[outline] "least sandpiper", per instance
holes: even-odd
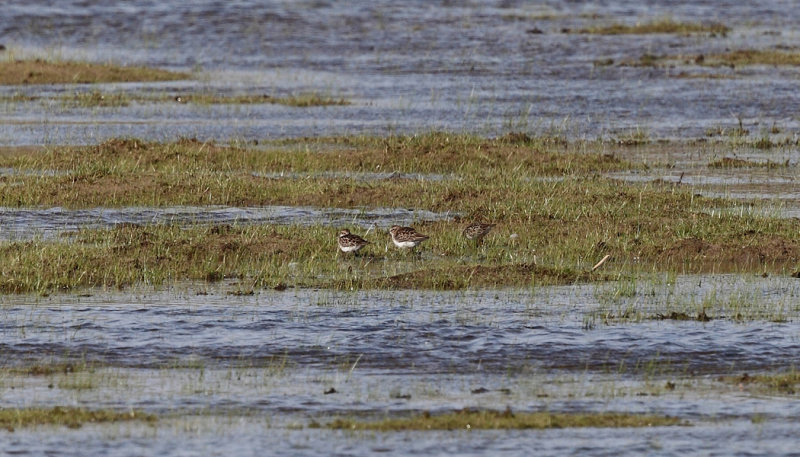
[[[338,235],[338,245],[340,250],[345,253],[353,252],[356,253],[366,245],[370,243],[359,236],[351,233],[348,229],[342,229]]]
[[[477,223],[473,223],[464,228],[463,232],[463,236],[469,240],[473,240],[477,243],[480,243],[483,237],[491,231],[491,230],[496,224]]]
[[[413,227],[402,227],[394,224],[390,229],[392,240],[395,245],[400,248],[413,248],[429,238],[428,236],[418,233]]]

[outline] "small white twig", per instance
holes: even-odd
[[[596,264],[594,266],[590,271],[591,272],[593,272],[603,265],[611,256],[612,255],[608,254],[604,257]]]

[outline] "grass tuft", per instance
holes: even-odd
[[[604,428],[641,427],[687,425],[679,419],[666,416],[619,413],[557,413],[543,412],[527,413],[513,412],[509,408],[504,411],[478,410],[467,409],[443,414],[431,414],[426,412],[415,416],[404,418],[389,418],[372,422],[338,419],[327,425],[327,428],[353,430],[397,431],[416,430],[459,430],[482,429],[537,429],[591,427]]]
[[[141,421],[152,424],[157,421],[157,416],[134,410],[123,412],[108,410],[90,410],[82,408],[64,407],[57,406],[52,408],[23,408],[19,409],[9,408],[0,409],[0,427],[13,431],[17,428],[44,425],[65,426],[71,428],[78,428],[88,423],[104,423],[126,421]]]
[[[743,387],[753,387],[759,390],[770,392],[776,392],[789,395],[795,395],[800,387],[800,372],[794,370],[784,373],[764,373],[753,375],[745,373],[740,376],[726,377],[720,378],[725,382],[738,384]]]
[[[28,60],[0,61],[0,85],[55,84],[86,84],[99,83],[168,81],[189,79],[191,75],[161,69],[133,66],[121,66],[110,64],[101,64],[86,62],[56,61],[48,61],[40,59]]]
[[[608,25],[591,27],[580,29],[578,33],[587,34],[615,35],[624,34],[683,34],[704,33],[719,34],[723,36],[729,32],[731,28],[719,23],[711,23],[679,22],[669,18],[664,18],[643,23],[638,23],[633,25],[618,23]]]
[[[785,168],[789,166],[788,162],[780,163],[769,161],[760,162],[730,157],[724,157],[718,160],[708,163],[708,168],[719,168],[723,169],[740,168],[765,168],[770,169],[781,168]]]

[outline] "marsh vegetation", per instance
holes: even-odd
[[[681,22],[671,18],[667,17],[660,19],[632,24],[628,24],[616,23],[608,25],[599,25],[586,28],[580,29],[578,33],[589,34],[612,35],[635,34],[681,34],[704,33],[724,35],[728,33],[731,29],[723,24],[715,23]]]
[[[0,59],[0,85],[60,84],[86,84],[124,82],[144,82],[184,80],[190,78],[190,74],[138,66],[123,66],[111,64],[101,64],[89,62],[59,61],[53,61],[41,59],[29,60],[7,60]]]
[[[314,92],[282,96],[276,96],[261,94],[224,95],[200,92],[185,94],[149,94],[133,92],[106,92],[95,90],[69,93],[51,97],[47,97],[18,93],[0,97],[0,100],[8,102],[49,102],[56,101],[67,107],[98,108],[129,107],[132,103],[143,104],[176,103],[180,104],[211,105],[223,104],[229,105],[272,104],[297,107],[332,106],[342,106],[351,104],[347,99]]]
[[[680,425],[680,419],[661,416],[618,413],[580,414],[557,414],[545,412],[535,413],[514,412],[509,408],[504,411],[480,411],[467,409],[450,413],[438,414],[425,413],[407,418],[392,418],[375,421],[365,421],[345,419],[336,419],[325,426],[334,429],[392,431],[415,430],[528,429],[591,427],[603,428],[614,427],[646,427]]]
[[[0,153],[0,166],[22,170],[52,170],[57,173],[42,176],[14,175],[0,177],[0,204],[7,207],[58,206],[63,207],[213,205],[235,206],[300,205],[328,208],[414,207],[452,215],[450,220],[419,222],[431,236],[422,262],[394,269],[392,260],[402,256],[389,247],[385,227],[377,229],[364,257],[348,260],[335,254],[335,228],[318,226],[198,225],[188,229],[172,225],[125,226],[109,229],[83,229],[62,240],[3,241],[0,245],[2,272],[1,289],[12,292],[67,290],[92,286],[121,287],[139,283],[160,284],[171,281],[237,278],[260,288],[282,284],[301,287],[451,288],[520,286],[609,279],[644,271],[793,273],[798,265],[797,220],[719,212],[716,208],[733,204],[723,199],[699,197],[693,188],[654,183],[624,183],[600,174],[605,171],[645,169],[648,165],[624,159],[626,146],[592,142],[570,143],[550,138],[482,138],[441,132],[411,137],[349,137],[285,142],[253,148],[185,140],[163,144],[131,139],[109,141],[96,146],[8,149]],[[444,173],[450,177],[442,180],[407,179],[364,180],[313,175],[317,172],[373,172],[377,170],[419,174]],[[479,249],[460,237],[460,227],[469,220],[489,220],[499,225]],[[607,253],[613,258],[600,275],[586,272]],[[304,177],[264,178],[282,172],[305,173]],[[722,160],[709,166],[741,166],[747,163]],[[672,145],[651,145],[656,150]]]
[[[143,421],[149,423],[155,423],[157,419],[155,415],[132,410],[124,412],[105,410],[96,410],[68,407],[54,407],[52,408],[24,408],[20,409],[6,408],[0,409],[0,428],[4,428],[9,431],[13,431],[17,428],[24,427],[49,425],[54,426],[63,426],[71,428],[78,428],[88,423],[104,423],[126,421]]]
[[[465,5],[325,2],[161,5],[133,0],[122,6],[89,2],[69,9],[33,0],[4,11],[0,21],[0,125],[0,314],[2,318],[1,414],[0,453],[118,454],[249,454],[254,448],[284,454],[520,454],[520,448],[542,454],[792,454],[796,438],[800,260],[798,187],[797,50],[790,44],[800,12],[777,2],[711,4],[690,2],[580,4],[495,2]],[[409,254],[395,248],[387,231],[392,224],[410,225],[431,237]],[[345,228],[371,242],[356,255],[338,253],[336,234]],[[463,227],[476,222],[497,224],[480,244],[463,238]]]

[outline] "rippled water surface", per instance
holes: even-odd
[[[655,278],[640,286],[641,293],[621,299],[609,284],[543,288],[536,292],[511,291],[459,292],[380,291],[351,293],[297,290],[234,297],[226,292],[236,285],[184,284],[164,291],[96,292],[86,296],[7,296],[0,298],[0,343],[5,369],[49,362],[88,364],[92,370],[32,377],[8,371],[0,380],[0,398],[6,407],[69,405],[144,410],[162,415],[157,430],[138,425],[101,426],[43,438],[47,428],[9,433],[0,450],[47,450],[95,435],[105,440],[91,451],[191,453],[212,446],[226,452],[251,451],[255,442],[287,452],[310,454],[333,445],[346,455],[378,450],[412,454],[467,452],[519,453],[543,445],[548,453],[577,452],[597,446],[629,455],[655,449],[671,456],[702,447],[704,434],[732,437],[723,448],[735,455],[742,447],[767,445],[774,454],[790,453],[791,424],[800,418],[800,403],[783,396],[755,396],[716,379],[720,376],[792,369],[800,356],[799,287],[795,279],[730,276],[694,276],[677,279]],[[366,436],[295,428],[339,416],[371,417],[473,407],[501,409],[510,404],[518,411],[619,411],[666,414],[689,420],[693,426],[650,430],[606,430],[592,440],[595,431],[408,433]],[[671,312],[695,313],[701,308],[712,320],[705,322],[660,319]],[[758,434],[746,425],[755,417],[765,417]],[[674,382],[678,387],[666,390],[665,383]],[[750,319],[734,318],[748,312]]]
[[[136,103],[120,108],[73,108],[39,101],[7,104],[0,113],[0,144],[89,143],[121,135],[163,140],[187,135],[207,139],[254,139],[327,134],[451,129],[492,134],[509,130],[542,131],[556,129],[574,137],[618,136],[637,129],[659,137],[703,137],[707,129],[736,126],[741,117],[744,127],[755,133],[776,125],[786,137],[797,134],[798,68],[790,67],[705,68],[683,63],[670,70],[619,65],[625,61],[636,61],[644,54],[694,57],[738,49],[795,49],[800,12],[792,1],[684,1],[642,2],[622,0],[577,3],[561,1],[412,2],[246,1],[155,2],[142,0],[124,2],[34,1],[4,3],[0,32],[7,54],[89,59],[195,71],[195,81],[161,84],[102,85],[102,89],[183,94],[192,92],[274,94],[317,92],[348,98],[350,106],[299,108],[274,105],[202,106],[167,103]],[[681,21],[721,22],[733,30],[724,36],[659,34],[598,36],[572,32],[584,28],[622,22],[630,24],[666,17]],[[3,88],[0,93],[38,95],[43,91],[67,92],[84,89],[67,86],[54,88],[30,87]],[[722,74],[721,79],[675,77],[681,72]],[[595,64],[610,59],[611,65]]]
[[[786,277],[664,275],[635,281],[514,290],[457,292],[284,290],[241,296],[239,284],[179,284],[168,289],[94,290],[82,295],[0,296],[0,407],[71,406],[142,410],[159,415],[159,424],[94,424],[76,430],[47,427],[0,430],[0,455],[366,455],[797,455],[798,394],[729,381],[745,375],[794,371],[800,358],[800,282]],[[564,134],[570,138],[698,138],[740,126],[757,138],[797,141],[800,69],[794,66],[702,67],[692,64],[695,57],[740,49],[797,50],[800,10],[793,1],[525,1],[409,2],[369,1],[58,1],[5,1],[0,8],[0,60],[34,56],[146,65],[191,72],[191,80],[163,83],[0,87],[0,103],[0,145],[89,144],[120,135],[160,141],[192,136],[219,142],[342,134],[414,132],[442,129],[492,136],[512,131]],[[55,238],[66,232],[124,224],[304,224],[380,226],[456,216],[402,208],[350,209],[295,207],[234,208],[213,206],[154,208],[0,208],[0,239]],[[690,187],[700,195],[769,200],[772,204],[719,209],[798,218],[798,147],[728,151],[724,141],[715,149],[640,157],[637,147],[620,152],[649,165],[647,170],[612,174],[614,179]],[[523,411],[658,413],[678,417],[691,425],[637,429],[359,433],[309,428],[337,417],[375,419],[472,407],[504,410]],[[619,22],[630,24],[668,17],[678,21],[722,22],[733,30],[726,34],[587,35],[574,31]],[[311,92],[348,99],[350,105],[319,107],[175,103],[173,96],[191,94],[284,96]],[[129,106],[86,108],[63,102],[63,97],[94,89],[131,95]],[[459,176],[373,173],[319,173],[323,178],[449,180]],[[645,55],[682,56],[672,69],[624,65]],[[10,186],[57,172],[4,169],[0,173]],[[726,157],[773,163],[771,167],[714,168],[707,165]],[[26,374],[28,366],[72,366],[47,375]],[[307,175],[284,173],[269,178],[302,179]],[[681,77],[710,73],[716,78]]]
[[[452,215],[435,213],[424,210],[411,210],[396,208],[373,208],[360,210],[354,209],[283,206],[249,207],[243,208],[220,206],[204,206],[200,207],[183,206],[162,208],[137,207],[72,210],[62,208],[32,209],[0,208],[0,239],[27,239],[35,237],[50,239],[62,234],[84,228],[105,228],[123,224],[149,225],[154,224],[167,224],[187,226],[198,224],[250,224],[321,225],[339,226],[354,224],[368,228],[374,226],[389,226],[396,223],[407,224],[414,222],[449,219]]]

